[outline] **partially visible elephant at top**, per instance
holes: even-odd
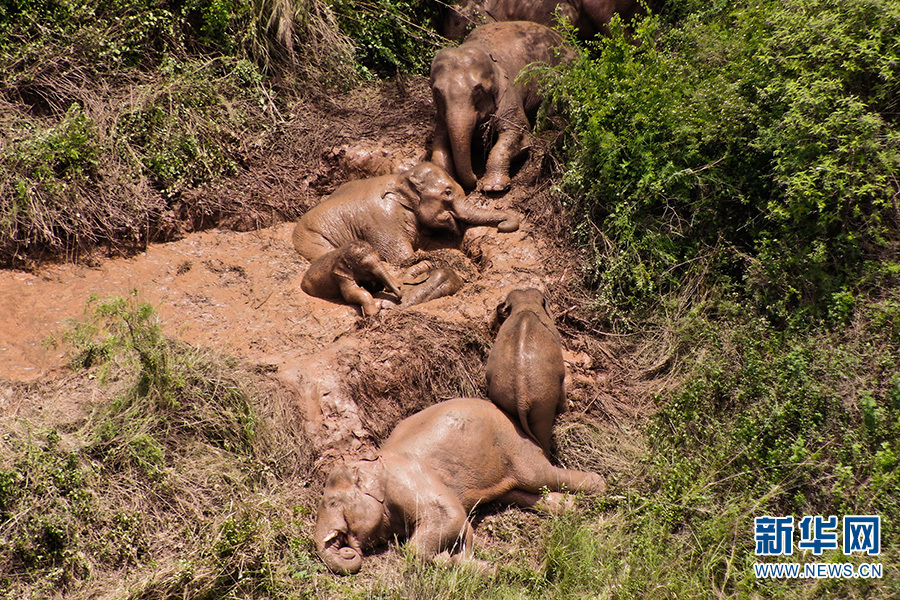
[[[456,178],[467,189],[476,188],[477,181],[472,164],[472,140],[480,125],[489,124],[496,134],[496,141],[488,154],[482,186],[485,191],[504,191],[510,187],[510,163],[527,149],[531,121],[541,103],[537,81],[533,78],[517,83],[516,78],[526,65],[533,63],[557,64],[574,56],[572,49],[564,46],[560,35],[545,26],[524,21],[487,24],[475,29],[459,47],[444,48],[437,53],[432,62],[430,80],[436,111],[436,120],[431,160]]]
[[[509,212],[479,208],[468,201],[463,190],[444,169],[426,162],[400,173],[347,182],[303,215],[293,230],[292,241],[298,252],[311,261],[357,240],[368,242],[382,260],[397,266],[413,258],[428,230],[442,230],[459,233],[461,224],[496,226],[501,233],[515,231],[519,225],[518,217]]]
[[[493,500],[555,512],[571,505],[560,490],[601,494],[607,489],[605,479],[598,474],[553,467],[536,444],[524,434],[518,424],[492,403],[482,398],[460,398],[437,403],[400,422],[375,457],[338,465],[328,476],[318,510],[314,538],[317,552],[331,572],[344,574],[359,572],[363,554],[398,537],[408,537],[412,551],[426,560],[448,550],[455,560],[471,560],[473,533],[468,517],[475,506]]]
[[[556,415],[567,411],[564,383],[565,368],[560,337],[548,310],[546,300],[542,292],[535,288],[512,290],[496,309],[495,323],[499,325],[499,331],[489,354],[485,369],[489,399],[519,422],[524,432],[538,444],[549,459],[551,435]]]
[[[446,10],[443,20],[443,36],[453,39],[461,39],[471,27],[493,22],[510,21],[531,21],[549,26],[554,25],[558,9],[560,17],[572,24],[577,29],[580,39],[588,39],[599,33],[608,34],[608,24],[614,14],[619,14],[626,23],[636,15],[645,13],[644,8],[637,0],[461,0]]]

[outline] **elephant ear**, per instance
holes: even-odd
[[[385,471],[383,463],[380,457],[359,460],[356,467],[356,484],[359,490],[375,499],[380,503],[384,503],[386,495],[385,492]]]
[[[406,174],[402,174],[399,179],[390,184],[382,197],[393,196],[398,203],[405,208],[413,212],[418,212],[418,194],[414,187],[409,184],[405,178]]]

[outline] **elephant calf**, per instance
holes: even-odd
[[[541,489],[553,491],[547,499],[549,505],[562,506],[561,489],[601,494],[607,488],[604,479],[597,474],[559,468],[551,465],[542,452],[503,411],[484,399],[468,398],[450,400],[434,405],[400,422],[374,458],[337,466],[329,475],[318,510],[315,537],[317,552],[331,571],[343,574],[360,571],[363,552],[384,544],[395,536],[409,537],[413,552],[429,559],[444,551],[450,551],[465,559],[471,559],[473,532],[467,517],[476,505],[494,500],[532,508],[542,502]]]
[[[381,300],[375,300],[367,287],[386,289],[401,299],[401,292],[385,265],[371,245],[362,241],[352,241],[338,249],[324,254],[312,262],[301,282],[301,289],[309,295],[327,299],[343,298],[347,303],[360,305],[365,316],[376,314],[381,310]]]
[[[551,434],[556,415],[567,410],[564,384],[565,368],[559,334],[547,309],[545,297],[538,289],[513,290],[496,309],[496,320],[500,327],[486,364],[486,376],[489,399],[518,421],[525,433],[543,449],[545,455],[549,458]]]

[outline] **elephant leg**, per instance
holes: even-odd
[[[575,508],[575,500],[573,496],[557,492],[551,492],[544,494],[532,493],[520,490],[512,490],[498,499],[499,503],[512,504],[525,509],[531,509],[548,514],[559,514]]]
[[[430,270],[426,279],[415,284],[405,286],[402,303],[405,306],[410,306],[445,296],[452,295],[462,287],[464,281],[450,268],[435,268]]]
[[[429,560],[444,551],[467,558],[471,556],[474,533],[461,503],[445,488],[442,494],[430,494],[430,498],[424,500],[420,497],[416,508],[416,522],[414,531],[409,541],[410,546],[416,555]]]
[[[434,136],[431,157],[430,161],[440,167],[452,176],[455,176],[454,165],[452,158],[452,153],[450,137],[445,122],[438,116],[434,131]]]
[[[340,279],[339,286],[341,295],[348,304],[360,305],[364,316],[370,316],[378,313],[381,308],[381,302],[375,300],[371,293],[360,286],[354,281],[349,279]]]
[[[509,123],[500,132],[496,143],[489,153],[482,185],[483,190],[489,192],[506,191],[510,186],[511,182],[509,174],[512,161],[523,152],[523,140],[527,132],[525,128],[513,123]]]
[[[539,493],[544,487],[551,492],[583,492],[591,494],[601,494],[606,491],[607,485],[604,478],[598,474],[589,472],[560,468],[551,464],[538,446],[530,442],[523,446],[517,454],[513,469],[515,478],[518,483],[517,489],[533,493]]]

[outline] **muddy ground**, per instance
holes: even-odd
[[[517,211],[524,217],[521,230],[507,235],[485,227],[470,228],[460,240],[443,240],[440,258],[456,265],[467,281],[457,294],[410,308],[386,310],[374,317],[362,318],[358,308],[310,297],[300,290],[300,281],[308,264],[289,243],[293,222],[278,222],[278,211],[266,212],[265,206],[295,205],[299,214],[347,179],[393,172],[424,158],[434,114],[425,79],[407,79],[332,99],[298,103],[286,123],[273,135],[248,142],[244,171],[235,179],[191,192],[184,201],[221,205],[225,197],[234,210],[217,218],[221,228],[203,229],[204,223],[178,222],[183,238],[149,246],[144,252],[128,257],[93,256],[77,264],[42,265],[32,272],[2,271],[0,279],[0,415],[75,419],[103,396],[67,368],[65,350],[44,343],[81,316],[90,297],[122,296],[135,289],[138,298],[155,305],[169,335],[236,356],[289,393],[325,466],[332,457],[367,451],[383,439],[400,419],[436,401],[459,395],[483,395],[483,365],[492,340],[488,325],[494,307],[515,287],[537,287],[547,292],[563,335],[571,412],[560,420],[557,434],[576,431],[581,423],[610,428],[629,426],[649,405],[652,395],[668,384],[654,375],[664,357],[644,356],[628,337],[601,331],[586,317],[590,296],[579,288],[577,257],[565,234],[566,226],[559,198],[551,193],[552,162],[547,151],[559,135],[550,130],[540,135],[530,157],[515,172],[512,191],[495,197],[473,196],[476,201]],[[594,468],[613,480],[617,479],[615,454],[573,459],[577,466]]]

